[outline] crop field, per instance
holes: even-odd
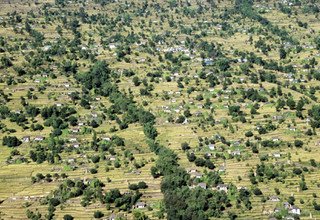
[[[184,220],[227,219],[320,219],[320,17],[320,2],[315,0],[127,0],[4,0],[0,2],[0,219],[65,219],[106,219],[110,220],[131,219],[137,220],[156,219]]]

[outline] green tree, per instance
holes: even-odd
[[[145,135],[149,138],[154,140],[157,137],[158,133],[156,129],[153,125],[153,123],[149,123],[151,122],[144,124],[143,128],[144,132]]]

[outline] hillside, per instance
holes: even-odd
[[[283,0],[279,1],[237,0],[69,0],[7,0],[0,3],[0,219],[168,219],[172,220],[239,219],[320,219],[320,158],[320,63],[320,2],[316,0]]]

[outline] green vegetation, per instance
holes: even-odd
[[[1,4],[0,17],[0,167],[0,219],[215,219],[290,219],[316,218],[320,217],[319,182],[319,164],[320,94],[319,52],[320,48],[319,2],[310,0],[266,1],[243,0],[225,1],[194,1],[83,0],[7,1]]]

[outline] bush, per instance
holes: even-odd
[[[148,185],[143,181],[139,182],[138,185],[139,189],[144,189],[148,188]]]
[[[136,184],[130,184],[129,187],[130,190],[138,190],[139,188],[140,187]]]
[[[49,202],[49,205],[55,206],[54,207],[59,205],[60,203],[60,201],[56,198],[51,198]]]
[[[91,161],[94,163],[98,163],[100,161],[100,157],[97,155],[95,155],[91,157]]]
[[[184,151],[191,149],[190,148],[189,144],[185,142],[181,144],[181,149]]]
[[[63,219],[66,220],[73,220],[74,218],[74,217],[68,214],[64,215]]]
[[[258,196],[263,194],[261,190],[259,188],[255,188],[253,191],[254,194]]]
[[[301,148],[303,145],[304,144],[303,141],[299,140],[295,140],[294,142],[294,146],[298,148]]]
[[[195,161],[196,166],[202,166],[200,167],[205,166],[206,162],[203,158],[196,158]]]
[[[248,137],[252,137],[253,135],[252,131],[249,131],[245,133],[245,136]]]
[[[293,172],[295,175],[299,175],[302,174],[302,170],[299,168],[295,168],[294,167]]]
[[[21,145],[22,142],[16,137],[14,136],[5,136],[3,139],[3,145],[10,147],[15,147]]]
[[[105,215],[100,211],[95,211],[93,216],[95,217],[93,218],[101,218]]]

